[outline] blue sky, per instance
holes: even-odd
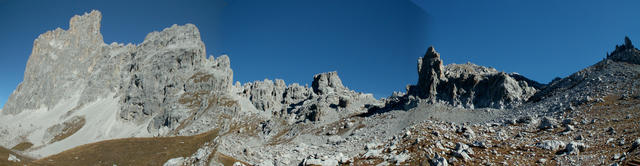
[[[372,93],[378,97],[386,97],[394,91],[403,91],[406,84],[414,84],[417,80],[416,61],[426,50],[429,45],[434,45],[446,64],[471,62],[496,68],[506,72],[517,72],[535,80],[545,83],[557,76],[565,76],[599,61],[628,35],[635,42],[640,35],[640,22],[636,21],[640,14],[635,7],[640,5],[640,1],[557,1],[547,0],[537,1],[503,0],[490,1],[372,0],[329,0],[325,1],[299,0],[157,1],[68,1],[0,0],[0,47],[4,55],[0,55],[0,105],[3,105],[9,95],[22,79],[24,70],[34,39],[40,34],[57,27],[68,28],[69,17],[96,9],[102,11],[103,17],[101,30],[106,43],[140,43],[149,32],[161,30],[174,24],[194,23],[199,28],[209,54],[216,56],[225,53],[230,55],[235,80],[242,82],[257,80],[281,78],[290,83],[310,84],[313,74],[337,70],[345,85],[357,91]]]

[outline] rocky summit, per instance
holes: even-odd
[[[407,86],[407,92],[396,92],[387,98],[375,99],[373,95],[352,90],[344,84],[336,71],[317,74],[309,78],[311,85],[288,84],[281,79],[234,83],[230,60],[234,55],[208,56],[198,28],[191,24],[171,26],[159,32],[150,32],[140,44],[104,43],[100,30],[102,14],[97,10],[70,18],[69,29],[56,29],[40,35],[35,41],[25,70],[24,79],[10,96],[0,115],[0,165],[264,165],[556,165],[597,165],[640,164],[639,106],[640,102],[640,51],[634,47],[628,37],[601,61],[564,78],[558,78],[547,84],[539,83],[516,73],[506,73],[499,70],[470,63],[445,65],[435,47],[429,47],[423,57],[417,59],[417,84]]]
[[[469,63],[467,64],[452,64],[444,66],[439,54],[433,47],[429,47],[424,57],[418,59],[418,81],[417,85],[408,86],[408,93],[417,97],[426,99],[432,102],[441,101],[454,106],[460,106],[468,108],[483,108],[487,107],[500,109],[505,108],[512,108],[525,102],[538,91],[541,85],[516,73],[511,74],[500,72],[493,68],[489,68]]]

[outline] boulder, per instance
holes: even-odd
[[[7,160],[11,162],[20,162],[21,160],[14,155],[13,154],[9,154],[9,156]]]
[[[452,155],[456,157],[462,158],[465,161],[469,161],[473,159],[468,155],[470,154],[474,154],[474,152],[467,144],[461,143],[460,142],[456,144],[455,151],[452,152]]]
[[[437,154],[435,154],[435,156],[431,159],[429,160],[430,166],[448,166],[448,162],[447,162],[446,158],[442,157]]]
[[[565,149],[563,150],[564,154],[569,155],[577,155],[582,151],[583,151],[588,147],[583,143],[577,142],[573,142],[573,141],[568,144],[567,144]]]
[[[555,119],[548,117],[543,117],[541,121],[539,126],[537,127],[541,130],[545,130],[552,129],[557,127],[557,121]]]
[[[567,144],[562,141],[556,140],[544,140],[544,141],[536,143],[536,145],[535,146],[543,149],[552,151],[556,151],[560,149],[565,147],[566,145]]]

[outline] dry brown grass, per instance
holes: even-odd
[[[26,150],[32,147],[34,145],[30,142],[23,142],[21,143],[20,143],[11,148],[11,150],[22,151]]]
[[[178,101],[181,104],[185,105],[189,108],[194,109],[200,108],[202,105],[205,97],[204,96],[209,94],[211,92],[207,91],[197,91],[195,92],[188,92],[184,93]]]
[[[50,143],[54,143],[55,142],[60,141],[74,134],[78,131],[85,125],[86,121],[84,117],[80,117],[77,116],[59,125],[62,125],[62,130],[61,132],[56,134],[52,140],[51,139]]]
[[[193,109],[198,109],[206,102],[208,103],[208,107],[205,109],[208,109],[216,106],[220,106],[231,107],[235,105],[238,105],[237,101],[226,97],[220,97],[216,95],[211,95],[210,91],[206,91],[202,90],[201,91],[191,92],[187,92],[183,94],[182,95],[178,101],[179,103],[187,106],[188,108]]]
[[[130,138],[110,140],[84,145],[35,161],[36,164],[57,165],[132,165],[138,166],[147,165],[161,165],[168,160],[172,158],[190,156],[194,153],[205,143],[214,139],[219,134],[217,129],[199,135],[191,136],[162,137],[148,138]]]
[[[0,147],[0,165],[3,166],[13,166],[32,165],[30,163],[33,159],[18,154],[12,151],[2,147]],[[7,160],[10,154],[14,155],[22,161],[19,162],[12,162]]]
[[[212,78],[213,78],[213,75],[209,74],[207,74],[200,72],[195,73],[197,74],[191,75],[193,76],[189,78],[192,79],[194,83],[198,83],[207,82]]]
[[[208,100],[208,107],[205,109],[209,109],[217,106],[230,107],[236,106],[239,105],[237,101],[226,97],[211,96]]]
[[[185,105],[190,109],[192,109],[191,114],[181,122],[179,126],[174,130],[173,134],[177,134],[181,130],[193,123],[193,119],[198,119],[200,118],[195,116],[201,116],[205,114],[204,112],[210,111],[213,108],[222,106],[227,107],[237,106],[238,102],[230,98],[224,97],[219,97],[215,95],[208,95],[211,94],[207,91],[200,91],[192,93],[190,92],[183,94],[179,100],[179,103]],[[206,109],[201,109],[203,104],[204,99],[207,96],[209,96],[207,100],[208,105]],[[231,119],[231,115],[225,115],[230,119]]]

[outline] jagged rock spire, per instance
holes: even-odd
[[[436,94],[436,88],[439,81],[444,78],[443,73],[444,69],[442,61],[440,58],[440,54],[437,52],[433,46],[430,46],[427,51],[424,57],[418,59],[418,73],[419,77],[417,86],[422,92],[417,92],[419,96],[424,97],[430,98],[434,98]]]
[[[634,48],[634,47],[631,41],[628,36],[625,36],[625,45],[624,43],[625,48],[630,49]]]
[[[444,66],[439,54],[433,47],[429,47],[425,55],[418,59],[418,81],[417,85],[411,85],[407,87],[408,95],[414,96],[432,102],[444,102],[456,106],[471,108],[481,108],[485,107],[498,108],[514,107],[524,102],[538,90],[534,87],[537,83],[517,74],[508,74],[494,69],[471,64],[452,64]],[[530,82],[534,86],[529,86]]]
[[[616,45],[615,49],[611,54],[607,54],[607,59],[615,61],[623,62],[627,62],[636,64],[640,64],[640,50],[636,49],[633,45],[629,37],[625,35],[624,43],[622,46]]]

